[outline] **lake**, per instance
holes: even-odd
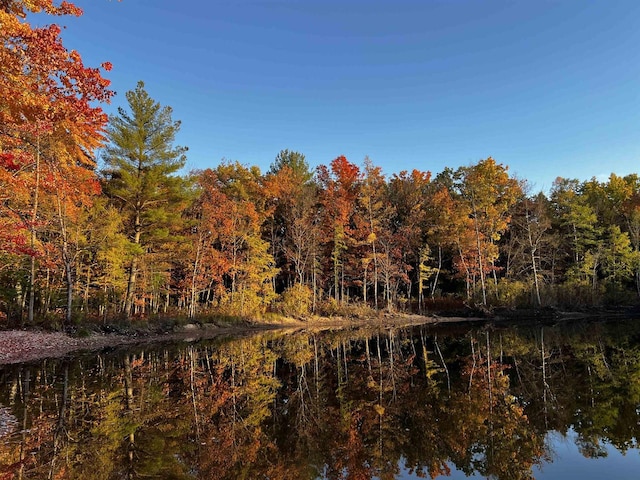
[[[539,479],[594,478],[637,479],[640,471],[640,321],[614,320],[585,323],[510,326],[428,325],[403,328],[376,327],[260,333],[256,335],[123,348],[27,364],[0,366],[0,479],[386,479],[451,478]]]

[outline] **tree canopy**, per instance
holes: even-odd
[[[640,292],[640,182],[637,174],[620,177],[612,173],[608,181],[557,178],[549,194],[528,191],[526,179],[511,177],[508,166],[490,157],[456,169],[447,168],[432,175],[424,164],[409,172],[392,172],[390,177],[368,157],[360,164],[341,155],[312,169],[304,153],[286,149],[276,154],[267,173],[238,161],[215,162],[203,171],[184,172],[187,148],[175,144],[180,125],[169,106],[163,106],[146,92],[143,81],[125,95],[127,106],[108,119],[100,107],[114,95],[102,73],[111,69],[107,61],[99,68],[85,67],[79,53],[64,48],[57,24],[37,28],[28,23],[32,15],[81,15],[80,9],[68,2],[11,0],[0,2],[0,281],[0,318],[22,325],[44,319],[55,325],[121,316],[141,318],[161,314],[259,316],[270,313],[369,315],[381,310],[416,312],[463,308],[577,306],[636,303]],[[103,170],[96,170],[96,153],[102,147]]]

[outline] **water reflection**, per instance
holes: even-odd
[[[435,478],[440,476],[508,479],[561,478],[576,462],[575,455],[562,453],[562,444],[570,444],[581,460],[613,468],[608,460],[615,455],[613,478],[625,478],[625,468],[637,475],[640,420],[640,329],[634,322],[615,322],[565,327],[506,328],[486,330],[459,328],[364,329],[320,332],[270,333],[248,338],[212,340],[193,344],[159,346],[0,369],[0,478],[163,479],[358,479]]]

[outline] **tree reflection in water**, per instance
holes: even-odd
[[[559,327],[531,327],[488,329],[417,327],[402,329],[356,329],[269,333],[247,338],[209,340],[193,344],[175,344],[26,365],[2,367],[0,403],[13,424],[0,430],[0,478],[165,479],[393,479],[406,474],[415,478],[447,476],[454,471],[500,479],[543,478],[537,466],[562,461],[549,449],[548,431],[571,437],[584,457],[605,457],[611,445],[621,452],[636,451],[640,416],[640,328],[630,321]]]

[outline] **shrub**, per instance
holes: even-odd
[[[281,300],[279,303],[279,308],[284,315],[295,317],[301,317],[309,314],[311,310],[313,298],[313,292],[308,286],[300,284],[296,284],[283,292]]]
[[[605,289],[600,285],[593,286],[591,281],[582,279],[570,278],[556,287],[556,296],[558,305],[565,307],[584,307],[600,303]]]
[[[497,290],[498,304],[509,307],[527,306],[529,302],[531,287],[528,283],[517,280],[511,280],[506,278],[502,278],[498,281]]]
[[[269,304],[273,299],[273,296],[264,295],[249,288],[243,288],[232,294],[228,292],[220,298],[219,305],[220,314],[224,315],[254,318],[261,318],[266,311]]]
[[[353,318],[361,318],[363,319],[376,317],[380,314],[375,309],[361,302],[347,303],[349,302],[340,303],[333,298],[329,298],[319,306],[319,314],[327,317],[338,316]]]
[[[336,315],[340,315],[340,306],[337,300],[333,297],[329,297],[328,299],[322,302],[319,306],[318,313],[323,316],[330,317]]]

